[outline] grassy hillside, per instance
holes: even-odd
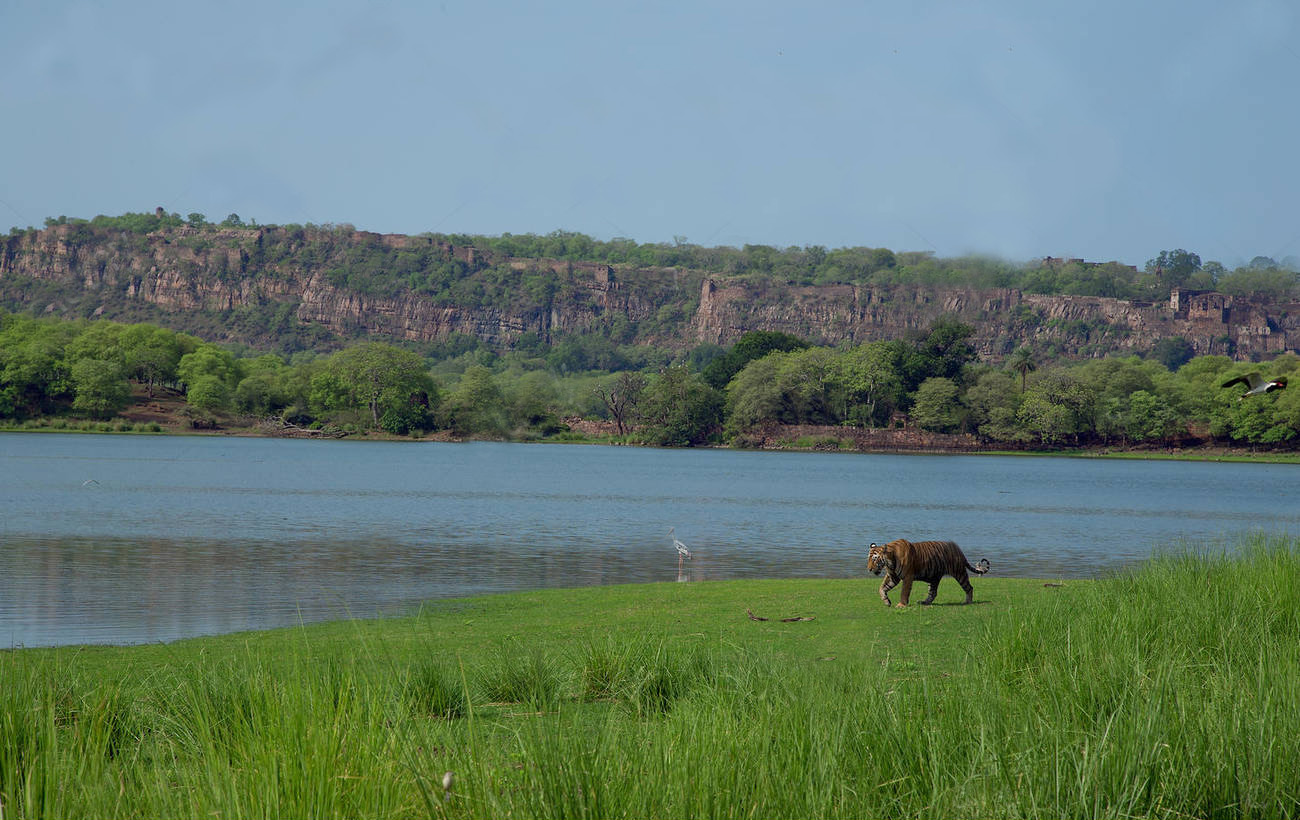
[[[553,817],[1173,816],[1292,817],[1300,814],[1300,582],[1298,543],[1255,541],[1240,555],[1159,558],[1132,575],[1057,584],[977,578],[975,606],[963,607],[958,586],[946,580],[937,606],[887,610],[875,595],[877,580],[752,581],[560,590],[433,603],[413,617],[208,638],[161,646],[13,651],[0,655],[0,795],[6,816]]]

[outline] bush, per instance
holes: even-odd
[[[414,712],[446,719],[462,718],[466,713],[468,700],[460,676],[443,664],[428,662],[411,671],[405,689],[405,699]]]
[[[484,697],[490,702],[503,703],[523,703],[535,708],[544,708],[556,703],[560,697],[560,680],[557,670],[549,658],[539,650],[523,651],[518,645],[498,649],[495,666],[486,671],[482,678],[482,689]]]

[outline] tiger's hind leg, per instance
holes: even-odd
[[[959,573],[954,575],[954,577],[966,593],[966,597],[965,604],[969,604],[973,602],[973,588],[967,572],[963,568]]]
[[[939,584],[939,580],[929,582],[929,594],[924,600],[919,603],[922,605],[931,605],[937,595],[937,591]]]

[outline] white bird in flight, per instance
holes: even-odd
[[[690,559],[692,556],[686,545],[675,536],[675,527],[670,527],[669,534],[679,555],[679,560],[682,558]]]

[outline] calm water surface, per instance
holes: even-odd
[[[0,646],[146,642],[341,617],[364,617],[404,611],[427,599],[541,587],[762,577],[848,577],[864,575],[865,543],[898,537],[956,539],[973,561],[986,556],[1001,577],[1088,577],[1141,560],[1160,547],[1219,547],[1245,533],[1292,534],[1300,530],[1294,490],[1300,469],[1290,465],[1123,461],[979,456],[910,456],[731,452],[558,445],[407,443],[0,433]],[[670,526],[696,553],[681,574],[667,531]]]

